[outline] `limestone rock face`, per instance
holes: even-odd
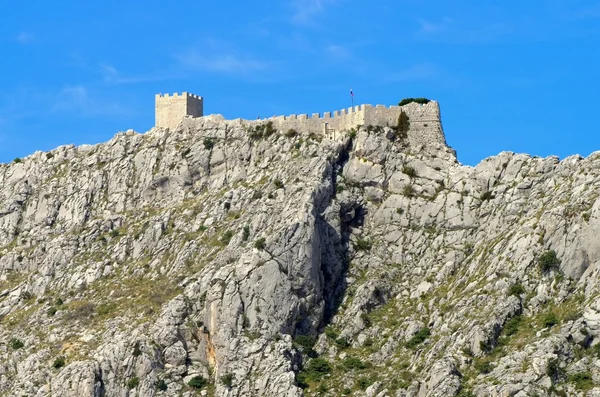
[[[600,155],[539,158],[504,152],[473,167],[460,166],[451,147],[400,137],[392,127],[366,128],[335,134],[335,140],[300,131],[298,136],[281,131],[262,137],[255,128],[213,117],[187,120],[173,131],[154,129],[145,134],[119,133],[108,143],[92,146],[64,146],[47,153],[38,152],[18,162],[0,165],[0,395],[63,396],[363,396],[503,396],[600,395],[600,306],[598,302],[600,261]]]

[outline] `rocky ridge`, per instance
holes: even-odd
[[[182,125],[175,131],[154,129],[145,134],[119,133],[108,143],[92,146],[66,146],[0,166],[0,395],[65,396],[340,396],[600,396],[600,304],[597,298],[600,216],[600,155],[540,158],[505,152],[471,167],[461,166],[449,146],[415,144],[391,127],[364,126],[333,141],[295,131],[250,128],[209,117]]]

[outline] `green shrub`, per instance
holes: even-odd
[[[59,369],[65,366],[66,361],[64,356],[58,356],[54,361],[52,366],[56,369]]]
[[[255,239],[254,247],[259,250],[264,250],[265,246],[266,246],[265,242],[265,238],[260,238],[256,240]]]
[[[362,377],[357,380],[356,385],[362,390],[364,390],[370,386],[373,382],[372,378]]]
[[[24,343],[20,340],[15,338],[12,338],[9,342],[10,345],[13,350],[17,350],[23,347],[24,347]]]
[[[404,165],[402,169],[402,172],[411,178],[415,178],[417,175],[416,171],[413,167]]]
[[[518,283],[512,284],[508,291],[509,295],[512,295],[518,297],[524,293],[525,293],[525,291],[522,285]]]
[[[410,120],[407,114],[403,111],[401,111],[399,116],[398,118],[397,125],[393,128],[395,131],[395,138],[400,139],[406,139],[408,135],[407,134],[410,129]]]
[[[354,245],[354,248],[359,251],[369,251],[372,247],[372,245],[370,241],[358,238]]]
[[[414,348],[423,342],[429,337],[431,333],[429,328],[425,327],[415,334],[410,340],[406,342],[406,347],[410,348]]]
[[[594,384],[591,373],[588,371],[579,373],[568,376],[568,381],[574,383],[576,388],[579,390],[587,391],[593,388],[595,384]]]
[[[15,158],[13,161],[13,163],[20,163],[23,161],[19,158]]]
[[[206,150],[212,150],[212,147],[213,149],[215,143],[215,139],[210,137],[205,137],[203,140],[203,145]]]
[[[101,315],[106,315],[114,311],[117,305],[113,302],[109,302],[111,303],[107,303],[99,305],[96,309],[97,314],[103,316]]]
[[[222,384],[229,388],[231,388],[233,384],[233,382],[235,378],[234,374],[230,373],[228,373],[220,377],[220,380]]]
[[[488,201],[494,198],[495,197],[491,191],[486,191],[480,196],[480,200],[483,201]]]
[[[63,301],[60,297],[58,297],[55,302],[56,305],[58,306],[62,306],[64,302]]]
[[[333,328],[329,326],[325,328],[325,335],[326,335],[328,339],[335,340],[338,336],[338,332]],[[600,344],[598,345],[599,347],[600,345]],[[600,350],[599,351],[600,353]]]
[[[289,129],[285,135],[286,137],[291,138],[298,136],[300,134],[294,129]]]
[[[118,229],[114,229],[109,232],[110,237],[115,238],[119,236],[120,235],[120,231]]]
[[[415,190],[413,186],[411,185],[405,185],[403,189],[402,194],[406,197],[412,198],[415,194]]]
[[[555,313],[551,311],[545,315],[542,319],[542,325],[546,328],[548,328],[558,324],[558,319]]]
[[[492,367],[490,362],[486,360],[484,361],[480,361],[476,362],[475,367],[475,368],[479,373],[483,374],[487,374],[491,372],[493,368]]]
[[[195,389],[201,389],[207,386],[208,382],[203,376],[199,375],[198,375],[194,377],[188,382],[188,386],[189,386]]]
[[[344,359],[343,363],[344,367],[351,370],[354,369],[362,369],[366,368],[366,366],[364,362],[359,359],[360,358],[350,356],[345,359]]]
[[[362,312],[360,316],[363,323],[367,328],[371,326],[372,324],[371,320],[368,314],[364,312]]]
[[[511,319],[507,321],[504,327],[504,332],[506,336],[510,336],[516,333],[518,330],[521,323],[522,317],[518,315],[511,318]]]
[[[133,353],[132,353],[134,357],[139,357],[142,353],[139,342],[136,342],[134,346]]]
[[[47,152],[46,154],[46,158],[48,159],[52,159],[54,156],[51,152]]]
[[[403,106],[413,102],[420,104],[426,104],[432,101],[426,98],[420,97],[418,98],[405,98],[400,101],[398,105],[399,106]]]
[[[549,271],[558,269],[561,262],[557,257],[555,250],[549,250],[541,254],[538,260],[539,265],[542,272],[545,273],[549,272]]]
[[[165,391],[169,388],[168,387],[166,383],[165,380],[161,379],[156,383],[156,389],[160,391]]]
[[[280,189],[284,187],[284,185],[282,181],[278,179],[277,178],[274,182],[275,187],[278,189]]]
[[[312,350],[316,342],[315,338],[311,336],[307,335],[299,335],[293,340],[294,344],[298,347],[300,347],[303,352],[307,352]]]
[[[296,382],[299,387],[306,388],[309,381],[315,382],[320,380],[331,372],[331,367],[329,363],[325,358],[317,357],[310,360],[307,365],[303,370],[299,372],[296,378]]]
[[[127,382],[127,386],[129,389],[133,389],[137,387],[139,384],[139,379],[135,376],[134,376]]]
[[[559,364],[560,364],[558,359],[551,359],[553,360],[549,360],[547,365],[546,374],[552,379],[553,383],[565,377],[565,373],[563,369],[561,368]]]
[[[226,246],[229,244],[233,236],[234,235],[232,231],[228,230],[221,236],[221,237],[220,241],[221,245]]]
[[[54,316],[57,312],[57,309],[54,307],[50,307],[47,311],[47,315],[50,317]]]
[[[340,337],[336,339],[335,340],[334,342],[336,346],[343,349],[347,348],[351,345],[349,341],[344,337]]]
[[[245,225],[243,228],[242,240],[245,241],[247,241],[250,235],[250,227],[249,225]]]

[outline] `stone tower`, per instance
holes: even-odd
[[[162,95],[158,93],[155,97],[155,125],[158,127],[173,129],[178,125],[185,116],[198,117],[203,117],[203,98],[199,96],[183,92],[180,96],[177,92],[170,96],[168,94]]]

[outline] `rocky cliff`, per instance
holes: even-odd
[[[545,159],[504,152],[473,167],[460,166],[451,149],[438,143],[415,145],[393,128],[369,126],[350,131],[334,141],[303,133],[233,124],[208,117],[173,131],[154,129],[145,134],[121,133],[105,144],[78,147],[68,146],[0,166],[0,396],[341,396],[600,396],[600,311],[598,271],[600,256],[600,154]]]

